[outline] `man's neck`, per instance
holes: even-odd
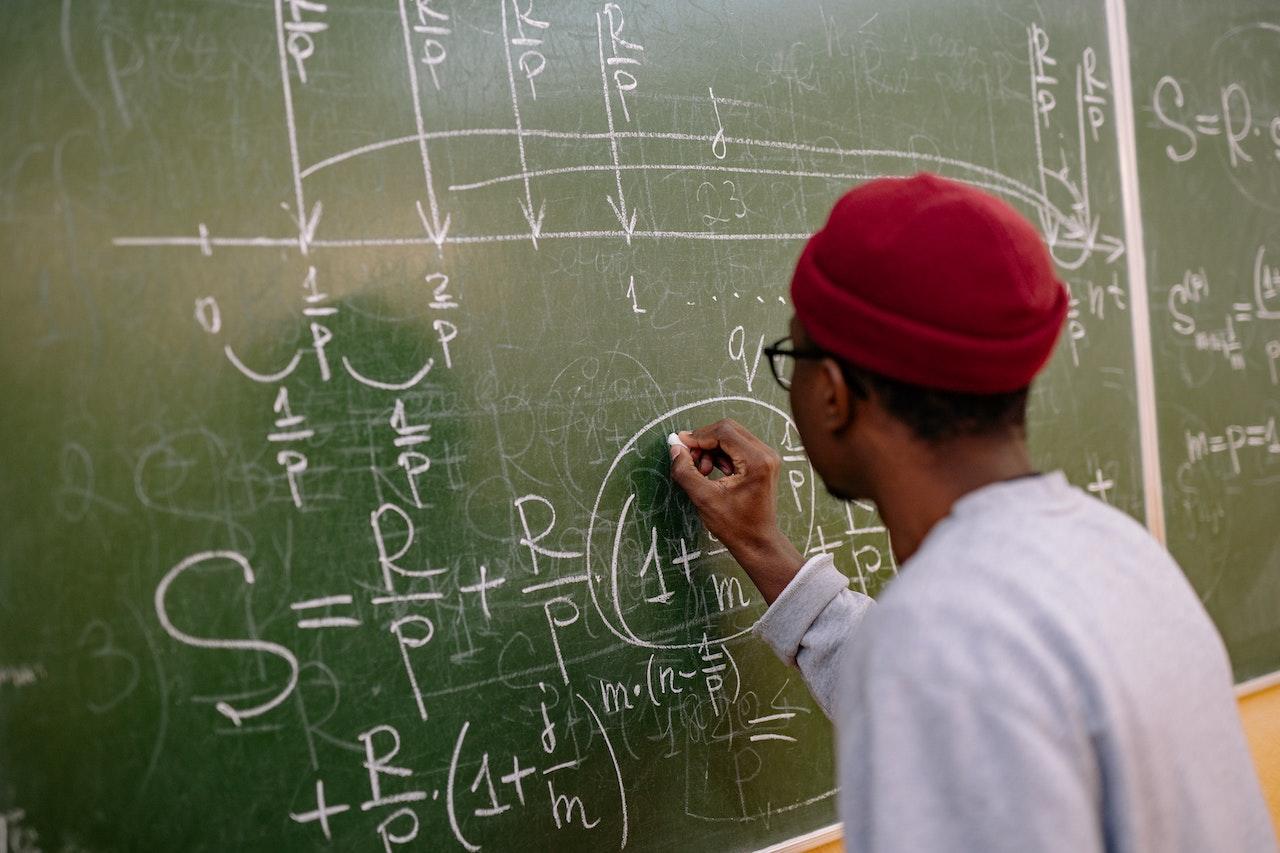
[[[950,512],[955,502],[968,493],[992,484],[1035,473],[1021,434],[1014,436],[956,438],[938,445],[917,447],[908,464],[889,465],[877,484],[873,500],[890,536],[895,559],[901,564],[914,554],[932,528]]]

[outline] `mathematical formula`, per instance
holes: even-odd
[[[1117,91],[1103,48],[1028,15],[995,55],[943,33],[899,51],[877,22],[817,8],[810,43],[773,44],[775,21],[740,48],[740,69],[687,64],[695,46],[653,8],[631,2],[388,0],[349,7],[317,0],[267,0],[228,12],[274,51],[242,79],[257,98],[227,135],[259,141],[286,181],[237,176],[239,190],[267,208],[243,217],[197,206],[169,228],[121,226],[106,250],[131,263],[194,271],[169,290],[194,400],[189,418],[176,401],[130,434],[126,495],[102,487],[115,458],[73,433],[59,451],[58,519],[90,530],[139,506],[148,514],[146,570],[134,621],[94,613],[73,628],[77,700],[94,720],[132,712],[157,683],[158,731],[137,784],[155,797],[178,741],[195,733],[209,772],[271,796],[259,805],[284,847],[326,844],[363,849],[500,849],[499,838],[564,849],[658,849],[678,831],[793,833],[832,819],[831,731],[799,679],[750,634],[765,604],[722,543],[709,536],[669,476],[665,434],[731,416],[742,420],[780,455],[779,522],[804,556],[830,554],[855,590],[875,596],[900,569],[871,503],[827,501],[762,352],[785,327],[788,265],[841,190],[868,179],[930,169],[1010,201],[1040,226],[1071,298],[1056,375],[1039,404],[1056,419],[1108,394],[1129,403],[1129,247],[1114,189]],[[1197,268],[1165,286],[1172,327],[1194,356],[1276,376],[1280,347],[1267,333],[1280,307],[1274,245],[1263,244],[1236,269]],[[992,147],[928,135],[924,115],[889,145],[857,125],[866,108],[928,87],[967,96],[984,90],[991,113],[964,117]],[[1092,495],[1132,510],[1140,488],[1125,438],[1089,426],[1059,456]],[[1270,410],[1187,432],[1187,463],[1246,474],[1277,445]],[[1261,95],[1244,83],[1217,99],[1221,144],[1258,162],[1271,154]],[[1172,75],[1157,96],[1165,115],[1191,129],[1202,158],[1212,135],[1187,120],[1201,93]],[[51,678],[44,662],[18,657],[0,667],[0,692],[34,691]],[[147,99],[125,74],[110,97],[135,127],[147,119]],[[35,847],[38,835],[22,809],[0,813],[12,850]],[[1171,147],[1186,154],[1192,138],[1167,121]],[[178,80],[184,54],[173,45],[166,74]],[[866,103],[834,116],[855,90]]]

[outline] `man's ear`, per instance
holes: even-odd
[[[852,425],[855,414],[856,400],[841,368],[834,359],[824,358],[819,363],[818,402],[821,408],[822,422],[832,433],[842,432]]]

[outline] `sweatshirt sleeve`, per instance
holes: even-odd
[[[819,554],[807,562],[754,626],[753,632],[767,643],[785,663],[798,667],[811,693],[828,717],[832,717],[843,655],[873,602],[872,598],[848,589],[848,579],[836,569],[830,554]]]

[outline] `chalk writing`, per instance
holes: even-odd
[[[1007,102],[1016,149],[993,148],[955,150],[908,121],[876,135],[828,114],[838,80],[868,98],[907,94],[918,84],[872,31],[853,33],[824,11],[820,40],[771,46],[742,67],[681,80],[675,73],[689,42],[649,6],[623,0],[566,6],[534,0],[389,0],[356,10],[314,0],[273,0],[258,26],[275,41],[269,108],[279,170],[264,220],[192,212],[171,234],[116,235],[118,254],[177,253],[202,266],[251,259],[230,283],[211,279],[181,293],[181,336],[246,405],[247,435],[204,435],[205,457],[161,433],[150,441],[134,480],[142,506],[188,523],[193,544],[156,543],[161,568],[145,582],[163,674],[126,646],[119,620],[85,619],[76,674],[88,714],[122,714],[164,685],[163,708],[179,708],[245,755],[294,756],[272,767],[278,830],[287,844],[364,849],[500,849],[514,838],[562,849],[653,847],[655,789],[692,822],[763,825],[829,811],[835,788],[821,775],[782,795],[778,775],[830,746],[804,687],[749,636],[765,602],[670,480],[664,435],[730,415],[744,420],[779,455],[778,507],[783,530],[805,555],[828,554],[858,592],[875,595],[898,570],[888,532],[867,502],[824,503],[796,426],[763,365],[763,347],[786,321],[786,279],[781,271],[841,189],[871,178],[929,168],[999,195],[1039,222],[1071,296],[1063,370],[1092,386],[1129,308],[1120,217],[1104,176],[1112,173],[1117,88],[1102,49],[1027,18],[1010,23],[1017,51],[1000,55],[993,102]],[[1198,355],[1217,345],[1219,273],[1207,263],[1168,300],[1174,326]],[[1250,465],[1273,441],[1246,424],[1207,431],[1192,464]],[[1229,310],[1233,328],[1259,328],[1280,306],[1272,246],[1251,259],[1255,295]],[[69,448],[64,510],[83,520],[118,508],[93,491],[93,456]],[[1072,457],[1099,500],[1128,498],[1134,486],[1108,447]],[[1227,140],[1264,101],[1249,84],[1228,95]],[[1248,369],[1280,363],[1280,348],[1238,334]],[[683,360],[691,322],[698,321],[708,357],[694,369]],[[973,62],[938,76],[955,92],[979,85]],[[929,41],[932,57],[965,55],[962,39]],[[1261,136],[1251,133],[1236,153],[1261,159]],[[0,688],[41,689],[22,669]],[[378,57],[353,56],[351,45],[373,43]]]

